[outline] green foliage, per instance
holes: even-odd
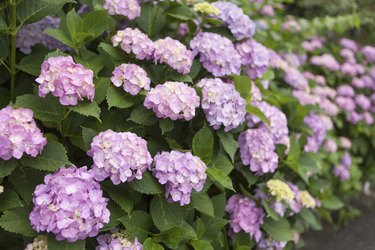
[[[31,227],[28,217],[28,211],[24,208],[19,208],[21,207],[17,208],[16,208],[4,211],[4,212],[0,218],[0,227],[9,232],[20,234],[27,237],[32,237],[36,235],[36,233]]]
[[[207,126],[205,123],[204,125],[195,135],[192,142],[192,148],[194,155],[198,156],[208,165],[211,161],[213,152],[214,142],[214,138],[211,131]]]

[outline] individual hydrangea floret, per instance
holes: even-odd
[[[33,199],[34,207],[29,217],[33,229],[39,232],[45,231],[55,234],[57,240],[66,240],[69,242],[73,242],[96,236],[104,225],[109,222],[110,211],[107,209],[108,199],[103,197],[103,192],[86,167],[78,168],[74,166],[66,168],[62,167],[56,173],[45,175],[44,183],[37,186],[35,190]]]
[[[204,78],[197,83],[197,86],[202,88],[202,101],[201,105],[204,112],[209,123],[214,129],[218,129],[223,125],[226,132],[238,127],[245,119],[246,111],[246,102],[240,95],[232,84],[226,83],[218,78]]]
[[[219,77],[234,74],[239,75],[241,70],[241,58],[239,54],[236,50],[233,44],[229,39],[225,37],[215,33],[205,32],[199,32],[190,42],[190,46],[193,51],[194,55],[199,53],[200,61],[205,69],[214,75],[214,76]]]
[[[238,138],[238,142],[240,150],[240,154],[242,162],[245,165],[250,166],[250,170],[257,175],[261,175],[267,173],[273,173],[278,166],[278,156],[275,151],[275,147],[272,135],[268,129],[262,128],[256,129],[249,129],[241,133]]]
[[[315,153],[317,152],[324,141],[327,133],[327,127],[324,121],[322,116],[312,113],[311,113],[304,118],[304,123],[312,129],[313,133],[313,135],[307,138],[307,142],[304,148],[305,152],[311,152]]]
[[[334,57],[330,54],[324,54],[320,56],[313,56],[310,60],[311,64],[318,66],[320,66],[332,71],[337,71],[340,69],[340,65]]]
[[[48,238],[46,236],[42,235],[41,236],[37,236],[31,243],[27,244],[25,250],[48,250]]]
[[[185,45],[180,42],[169,37],[165,37],[167,38],[156,40],[154,43],[155,52],[154,50],[154,61],[160,63],[165,63],[167,64],[181,74],[185,74],[189,73],[192,65],[194,56],[192,51],[188,50]]]
[[[158,118],[169,118],[173,120],[181,119],[189,121],[195,116],[195,111],[198,106],[199,108],[200,99],[195,90],[195,89],[189,86],[185,83],[179,82],[166,82],[166,83],[157,85],[156,87],[151,89],[148,93],[144,101],[144,106],[149,109],[153,110]]]
[[[308,191],[300,191],[300,200],[303,207],[308,208],[315,208],[317,204],[315,200]]]
[[[236,49],[241,57],[241,61],[244,66],[244,71],[248,74],[250,78],[254,79],[257,78],[261,78],[263,74],[267,71],[269,60],[269,50],[259,43],[252,39],[247,39],[246,41],[240,42],[235,45]]]
[[[123,86],[124,90],[132,95],[137,95],[141,89],[150,90],[150,85],[151,81],[147,74],[145,70],[139,66],[135,64],[121,64],[115,68],[112,74],[111,80],[113,84],[117,87]]]
[[[194,6],[194,11],[195,11],[207,14],[218,15],[220,13],[219,9],[210,3],[206,2],[202,2],[200,3],[196,3]]]
[[[367,125],[372,125],[374,122],[374,118],[372,114],[368,112],[365,112],[362,114],[363,120]]]
[[[147,148],[147,142],[142,138],[131,132],[115,132],[111,130],[106,130],[93,138],[90,150],[86,153],[93,158],[94,163],[92,167],[92,172],[95,179],[102,182],[105,178],[109,177],[116,186],[122,182],[131,181],[134,179],[142,179],[142,175],[150,166],[152,162],[152,158]]]
[[[83,65],[74,62],[72,56],[58,56],[56,57],[51,57],[44,61],[41,67],[41,72],[39,76],[36,80],[40,85],[38,91],[39,96],[44,97],[51,92],[53,96],[59,97],[60,103],[63,105],[77,105],[78,101],[82,101],[85,98],[93,102],[95,91],[93,80],[94,75],[92,70],[84,68]]]
[[[275,197],[279,201],[285,200],[286,201],[291,201],[294,199],[295,195],[291,188],[284,182],[280,180],[274,179],[267,181],[267,186],[270,194]]]
[[[375,63],[375,47],[370,46],[367,46],[363,47],[361,51],[364,55],[369,63]]]
[[[43,149],[47,142],[39,128],[37,127],[33,117],[33,111],[30,109],[21,108],[15,109],[10,106],[8,106],[0,110],[0,159],[9,160],[12,158],[20,159],[25,154],[35,157],[42,152]]]
[[[141,14],[141,8],[139,2],[136,0],[105,0],[104,6],[104,9],[108,10],[109,14],[112,15],[120,15],[128,17],[131,20],[133,20]]]
[[[190,197],[193,190],[200,192],[204,185],[207,176],[205,172],[207,168],[203,161],[198,157],[193,155],[189,152],[184,153],[174,150],[170,152],[162,152],[157,154],[154,158],[154,167],[152,170],[153,174],[161,184],[165,185],[166,192],[165,195],[169,202],[179,202],[181,206],[190,203]]]
[[[235,233],[242,231],[249,234],[251,238],[253,238],[257,241],[259,241],[262,235],[260,227],[263,223],[264,219],[264,213],[262,209],[258,207],[254,200],[237,194],[230,197],[227,203],[226,207],[226,211],[229,213],[231,230]]]
[[[95,249],[98,250],[142,250],[142,244],[138,241],[136,237],[134,241],[130,240],[128,235],[126,231],[125,230],[121,231],[116,228],[111,230],[111,233],[104,234],[97,237],[97,240],[99,244]]]
[[[134,29],[130,28],[125,28],[127,29],[117,31],[116,35],[113,36],[111,40],[114,47],[120,45],[122,50],[128,54],[133,53],[137,59],[142,60],[146,59],[149,60],[153,59],[154,51],[155,50],[153,41],[145,34],[140,31],[139,29],[135,28]]]

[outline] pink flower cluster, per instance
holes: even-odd
[[[109,14],[112,15],[122,15],[127,17],[131,20],[135,19],[136,17],[140,16],[141,12],[141,8],[138,1],[136,0],[105,0],[104,6],[104,9],[108,10]]]
[[[151,81],[144,69],[139,66],[135,64],[121,64],[115,68],[112,74],[111,80],[113,84],[117,87],[123,86],[124,90],[132,95],[137,95],[141,89],[150,90],[150,85]]]

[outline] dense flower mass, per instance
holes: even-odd
[[[319,149],[320,147],[323,143],[326,136],[327,130],[327,128],[321,115],[313,114],[315,113],[310,113],[309,115],[304,118],[304,123],[309,126],[312,130],[313,131],[313,135],[308,137],[307,139],[307,143],[303,149],[307,152],[311,152],[316,153]]]
[[[241,58],[239,54],[236,50],[232,42],[227,38],[215,33],[205,32],[199,32],[190,42],[190,46],[193,51],[195,55],[199,53],[200,61],[205,69],[214,75],[218,77],[233,74],[240,74],[241,68]]]
[[[126,232],[127,231],[120,231],[117,229],[111,230],[111,232],[97,237],[97,240],[99,244],[96,248],[96,250],[142,250],[142,245],[139,241],[138,243],[137,237],[134,241],[129,240],[128,236]]]
[[[370,46],[366,46],[362,48],[362,52],[366,58],[368,62],[373,63],[375,63],[375,47]]]
[[[153,59],[154,50],[155,50],[153,41],[145,34],[140,31],[139,29],[135,28],[134,29],[130,28],[125,28],[127,29],[117,31],[117,32],[112,38],[112,43],[114,47],[120,46],[122,50],[128,54],[133,53],[137,59],[142,60],[146,59],[148,60]]]
[[[185,45],[180,42],[169,37],[162,39],[160,39],[154,42],[154,47],[155,49],[154,54],[154,58],[155,62],[164,63],[168,64],[172,68],[181,74],[185,74],[189,73],[192,65],[194,56],[192,51],[188,50]]]
[[[12,157],[19,159],[25,154],[35,157],[40,154],[47,142],[40,130],[37,126],[33,118],[33,111],[30,109],[19,108],[15,109],[10,106],[8,106],[0,110],[0,159],[7,160],[11,159]]]
[[[183,119],[188,121],[192,119],[195,115],[195,111],[198,106],[199,108],[200,99],[193,87],[189,87],[186,83],[178,82],[166,82],[166,83],[157,85],[156,87],[151,89],[148,93],[144,101],[144,106],[149,109],[153,110],[158,118],[169,118],[172,120]]]
[[[264,217],[264,213],[262,209],[258,207],[254,200],[237,194],[230,197],[227,203],[226,207],[226,211],[229,213],[231,230],[236,233],[243,231],[249,234],[253,238],[257,241],[259,241],[262,235],[260,227],[263,223]]]
[[[42,235],[43,236],[37,236],[31,243],[27,244],[25,250],[48,250],[48,240],[46,236]]]
[[[271,238],[266,238],[262,237],[258,244],[256,249],[259,250],[283,250],[285,247],[287,243],[286,241],[278,241]]]
[[[150,90],[150,85],[151,81],[147,74],[145,70],[139,66],[135,64],[121,64],[115,68],[112,74],[111,80],[113,84],[117,87],[123,86],[124,90],[132,95],[137,95],[141,89]]]
[[[105,0],[104,6],[104,9],[107,9],[110,15],[120,15],[128,17],[131,20],[135,19],[136,17],[140,16],[141,10],[141,8],[138,1],[136,0]]]
[[[147,142],[143,139],[135,134],[130,132],[115,132],[111,130],[107,130],[94,137],[90,149],[87,153],[89,156],[93,158],[94,163],[92,167],[95,180],[101,181],[108,177],[109,177],[115,185],[119,184],[122,182],[131,181],[134,179],[142,179],[142,175],[150,166],[152,162],[151,156],[147,149]]]
[[[235,89],[234,85],[224,82],[218,78],[205,78],[198,82],[197,86],[202,88],[202,108],[210,125],[215,129],[219,129],[223,125],[225,131],[229,131],[237,127],[244,121],[246,113],[246,102]]]
[[[165,185],[166,192],[165,195],[169,202],[178,202],[182,205],[189,204],[192,191],[194,190],[198,192],[202,190],[204,184],[207,176],[205,172],[207,167],[199,157],[194,156],[189,152],[184,153],[174,150],[170,152],[162,152],[157,154],[154,158],[154,167],[152,170],[153,174],[161,184]]]
[[[350,154],[347,152],[345,152],[343,156],[339,165],[333,168],[333,174],[341,180],[344,181],[349,179],[350,177],[350,169],[352,164],[352,160]]]
[[[93,100],[95,92],[95,87],[93,81],[94,74],[92,70],[84,68],[83,65],[75,63],[71,56],[59,56],[55,57],[51,57],[42,63],[40,76],[35,80],[40,84],[38,90],[39,96],[44,97],[50,92],[51,92],[53,96],[59,97],[60,103],[63,105],[77,105],[78,101],[82,101],[86,98],[91,101]]]
[[[288,67],[285,71],[284,80],[286,83],[296,89],[301,90],[306,90],[308,87],[308,82],[304,75],[298,70],[297,69],[292,67]]]
[[[44,183],[37,186],[35,190],[33,199],[34,207],[29,217],[33,229],[39,232],[45,231],[55,234],[57,240],[65,240],[72,242],[96,236],[104,225],[109,222],[110,211],[106,208],[109,199],[103,197],[103,192],[100,188],[100,186],[93,178],[87,170],[87,167],[77,168],[73,165],[68,168],[61,167],[57,172],[45,176]]]
[[[336,71],[340,69],[340,65],[337,61],[332,55],[328,54],[324,54],[320,56],[314,56],[311,58],[311,62],[313,65],[320,66],[332,71]]]
[[[269,190],[269,193],[273,196],[275,196],[278,201],[282,201],[283,200],[291,202],[295,197],[295,195],[291,188],[284,182],[280,180],[274,179],[267,181],[267,186]]]
[[[239,145],[241,158],[244,165],[250,165],[250,170],[257,175],[261,175],[267,173],[271,173],[275,171],[278,165],[278,156],[275,152],[275,147],[272,135],[268,129],[264,128],[260,128],[256,129],[249,129],[241,133],[237,140]]]

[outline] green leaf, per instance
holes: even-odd
[[[213,152],[214,142],[214,138],[211,131],[205,123],[204,126],[197,132],[193,138],[192,143],[193,154],[201,158],[208,165],[211,161]]]
[[[72,48],[76,47],[75,46],[73,42],[66,33],[65,33],[61,30],[54,29],[50,28],[46,28],[48,29],[45,29],[43,33],[44,33],[54,38],[64,44]]]
[[[105,183],[103,183],[102,187],[108,194],[112,200],[122,208],[125,212],[129,214],[132,211],[133,207],[133,202],[130,196],[130,194],[128,190],[127,191],[127,186],[123,184],[117,185],[116,186],[111,184]]]
[[[109,223],[105,224],[103,228],[100,231],[104,232],[116,227],[121,223],[117,220],[122,217],[127,213],[122,209],[115,203],[116,202],[110,201],[107,208],[109,209],[110,213],[110,219]]]
[[[154,242],[152,238],[148,238],[144,241],[143,246],[143,250],[164,250],[164,248],[159,244],[155,242]]]
[[[141,29],[148,34],[149,37],[151,37],[162,29],[166,22],[166,19],[162,9],[159,5],[155,5],[151,3],[145,3],[147,4],[142,4],[141,9],[141,14],[136,20],[136,22]]]
[[[264,223],[261,226],[264,231],[270,236],[274,239],[280,241],[288,241],[292,240],[292,236],[291,229],[289,222],[285,218],[281,218],[277,221],[275,221],[271,219],[266,219]]]
[[[170,248],[172,249],[176,249],[181,241],[193,239],[196,239],[196,234],[194,230],[188,223],[184,222],[184,225],[179,227],[174,227],[170,229],[163,231],[158,235],[154,237],[155,241],[161,241],[165,244]]]
[[[88,33],[92,35],[92,39],[94,39],[99,36],[105,31],[108,26],[108,12],[105,10],[97,10],[87,14],[83,19],[82,22],[83,31]]]
[[[108,43],[101,42],[98,47],[99,51],[103,51],[104,52],[111,58],[117,61],[122,62],[126,61],[127,59],[123,52],[118,49],[113,47],[111,44],[106,44]]]
[[[98,135],[98,132],[96,130],[89,128],[82,127],[82,139],[86,149],[86,151],[90,149],[93,138],[97,135]]]
[[[247,100],[250,96],[251,91],[252,83],[251,79],[248,76],[244,75],[234,75],[233,74],[232,79],[234,82],[235,87],[238,92],[240,93],[241,97]],[[251,101],[250,99],[249,101]]]
[[[98,105],[94,100],[93,102],[91,102],[81,103],[76,106],[69,106],[69,109],[75,112],[88,117],[92,117],[96,118],[101,123],[100,116],[101,111]]]
[[[206,172],[209,177],[215,182],[219,184],[219,185],[223,187],[234,191],[234,190],[231,178],[222,171],[219,169],[215,167],[210,167],[212,168],[208,168]]]
[[[142,106],[138,106],[132,111],[129,119],[127,120],[132,121],[140,125],[145,125],[147,126],[155,124],[157,121],[157,119],[155,115],[152,111],[147,109]]]
[[[43,63],[46,53],[45,51],[40,51],[35,53],[35,52],[30,55],[23,57],[20,62],[18,66],[17,64],[17,68],[29,74],[34,76],[38,76],[40,73],[41,64]]]
[[[108,90],[106,96],[107,101],[108,105],[109,108],[114,107],[121,108],[125,109],[130,107],[134,105],[135,103],[135,98],[126,93],[123,89],[118,88],[111,86]]]
[[[152,225],[152,221],[150,215],[144,211],[140,210],[135,210],[130,214],[118,219],[124,226],[125,227],[128,234],[129,234],[130,238],[136,238],[141,242],[145,239],[147,238],[149,229],[150,229]]]
[[[203,240],[195,240],[190,242],[191,246],[196,250],[214,250],[213,246],[208,242]]]
[[[262,112],[258,107],[253,106],[249,104],[247,105],[246,106],[246,110],[248,113],[256,116],[268,125],[270,125],[270,121],[269,120]]]
[[[95,93],[94,100],[99,104],[101,104],[104,100],[106,98],[107,92],[110,86],[110,79],[107,77],[100,77],[98,81],[97,79],[95,82]]]
[[[310,209],[303,208],[300,213],[300,215],[307,225],[311,226],[314,230],[321,230],[322,228],[322,226],[319,219],[318,219]]]
[[[337,210],[343,207],[344,205],[344,203],[337,197],[333,195],[330,195],[330,196],[322,198],[321,200],[322,204],[322,206],[328,209],[333,210]]]
[[[8,190],[7,188],[4,193],[0,195],[0,210],[1,212],[5,210],[14,208],[19,207],[23,207],[23,205],[17,193],[12,190]]]
[[[150,206],[150,213],[153,221],[156,227],[161,231],[167,230],[177,226],[181,226],[183,219],[183,215],[182,210],[179,204],[166,202],[164,198],[162,196],[158,195],[152,199]]]
[[[183,6],[178,6],[170,8],[164,12],[168,16],[170,16],[180,20],[185,21],[189,20],[193,18],[193,15],[190,8],[188,6],[182,5]]]
[[[149,172],[146,172],[142,175],[142,179],[138,180],[134,180],[131,182],[129,182],[129,186],[134,190],[141,193],[148,194],[160,194],[164,192],[163,187],[153,178]]]
[[[30,222],[28,217],[29,215],[29,211],[28,211],[24,208],[15,208],[13,209],[4,211],[3,215],[0,218],[0,227],[9,232],[14,233],[20,234],[27,237],[33,237],[37,235],[35,231],[31,228]]]
[[[79,240],[81,241],[72,242],[72,243],[65,241],[60,241],[56,240],[54,236],[50,235],[49,237],[48,235],[48,249],[59,250],[85,250],[85,241]]]
[[[229,133],[227,133],[222,130],[221,130],[216,134],[219,136],[221,143],[223,146],[223,147],[230,157],[232,161],[233,163],[234,161],[234,157],[238,147],[237,141],[233,139],[233,135]]]
[[[267,215],[267,217],[269,217],[276,221],[278,221],[280,217],[279,216],[270,206],[266,200],[262,200],[262,204],[266,211]]]
[[[159,126],[161,130],[162,134],[163,134],[172,130],[173,130],[174,126],[174,122],[169,119],[161,119],[163,120],[159,120]]]
[[[198,210],[198,211],[203,213],[209,216],[214,216],[214,207],[212,201],[208,195],[207,194],[207,193],[202,192],[200,193],[192,193],[191,198],[191,206]]]
[[[216,217],[224,217],[226,211],[225,210],[226,204],[226,200],[225,193],[222,193],[212,197],[211,198],[214,208],[214,213]]]
[[[54,171],[58,169],[63,166],[71,164],[68,159],[66,151],[63,145],[57,142],[53,141],[48,141],[47,145],[44,148],[41,154],[34,158],[29,156],[21,158],[21,164],[24,166],[28,166],[37,169],[45,171]]]
[[[10,175],[13,171],[18,165],[18,161],[15,159],[7,160],[7,161],[0,159],[0,178]]]
[[[221,170],[224,174],[229,175],[234,168],[234,167],[230,160],[224,155],[219,153],[216,158],[215,160],[212,164],[212,166]]]

